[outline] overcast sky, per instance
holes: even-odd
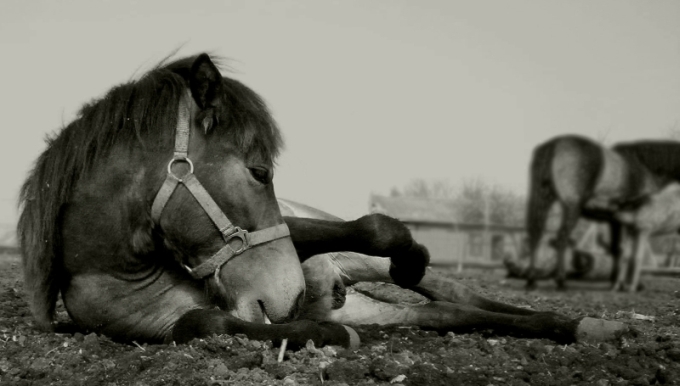
[[[17,191],[37,155],[44,149],[44,136],[71,120],[81,105],[147,69],[181,45],[180,56],[209,51],[232,59],[233,76],[251,87],[267,101],[283,131],[287,146],[278,163],[275,180],[277,195],[300,201],[350,219],[366,213],[370,192],[385,194],[415,178],[450,180],[453,184],[468,178],[480,178],[524,194],[527,188],[527,167],[533,146],[558,134],[577,133],[609,141],[667,137],[672,129],[680,130],[680,0],[493,1],[379,1],[121,1],[45,1],[3,0],[0,6],[0,34],[2,86],[0,90],[2,182],[0,186],[0,223],[15,221]]]

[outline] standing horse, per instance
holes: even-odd
[[[624,204],[616,214],[616,220],[624,226],[626,231],[633,239],[633,254],[623,254],[620,258],[619,268],[613,290],[625,289],[627,280],[630,291],[635,291],[638,287],[644,254],[649,245],[650,236],[679,232],[680,228],[680,143],[673,141],[640,141],[636,142],[616,144],[612,149],[624,157],[628,163],[647,170],[656,177],[658,183],[661,187],[659,191],[629,203]]]
[[[627,330],[626,325],[587,318],[577,319],[518,308],[483,299],[454,282],[437,278],[425,269],[430,257],[399,221],[375,213],[347,223],[308,207],[275,199],[272,168],[281,144],[280,132],[261,98],[241,83],[222,76],[208,55],[203,54],[156,67],[138,80],[112,88],[104,97],[83,107],[77,119],[51,138],[22,188],[18,232],[23,258],[24,280],[32,313],[39,327],[52,331],[55,306],[59,293],[72,320],[82,328],[124,341],[181,342],[212,335],[242,333],[253,339],[287,339],[298,347],[311,339],[318,345],[335,344],[347,347],[358,345],[358,335],[348,325],[367,322],[413,324],[444,330],[463,328],[494,328],[500,332],[550,338],[561,341],[614,338]],[[383,303],[345,291],[345,286],[360,280],[388,281],[420,292],[436,301],[417,308]]]
[[[642,245],[647,241],[646,237],[653,231],[660,231],[669,227],[667,223],[671,219],[661,220],[657,215],[653,221],[649,215],[661,212],[661,201],[668,205],[670,192],[651,200],[647,199],[674,181],[680,181],[680,158],[677,154],[680,145],[671,142],[653,141],[620,144],[609,150],[586,138],[573,135],[566,135],[554,138],[538,146],[534,152],[530,168],[530,190],[526,218],[530,258],[527,285],[529,289],[535,288],[536,274],[535,266],[539,244],[544,233],[547,217],[553,204],[558,201],[562,210],[560,225],[555,242],[557,252],[556,281],[559,288],[565,288],[565,256],[569,248],[571,235],[580,217],[609,223],[611,231],[610,249],[615,261],[612,277],[615,290],[623,287],[621,275],[627,268],[618,269],[621,253],[622,226],[626,225],[626,230],[634,236],[635,262],[641,258]],[[636,215],[642,209],[646,214]],[[650,229],[640,233],[641,228]],[[635,290],[637,282],[630,290]]]

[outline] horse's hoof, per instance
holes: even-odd
[[[578,342],[594,342],[617,341],[627,335],[635,333],[625,323],[588,317],[584,317],[577,326],[575,335]]]
[[[360,345],[361,341],[359,336],[355,330],[347,326],[343,325],[343,326],[346,330],[349,336],[348,346],[346,348],[351,350],[358,349]]]
[[[618,281],[618,280],[614,282],[611,289],[611,292],[623,292],[627,291],[629,287],[625,281]]]
[[[631,284],[627,289],[629,293],[634,293],[638,292],[643,291],[645,287],[643,283],[639,282],[636,284]]]
[[[417,285],[423,278],[430,259],[428,250],[422,245],[414,242],[410,249],[401,255],[396,255],[391,257],[391,264],[389,269],[389,273],[396,285],[407,288]]]
[[[533,291],[537,289],[537,285],[535,281],[530,280],[529,282],[528,280],[525,286],[525,290],[528,291]]]

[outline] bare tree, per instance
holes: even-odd
[[[437,180],[427,181],[423,179],[413,179],[402,188],[401,191],[395,187],[392,188],[390,195],[393,196],[400,196],[426,198],[441,199],[450,199],[455,197],[456,191],[455,187],[446,180]]]
[[[423,179],[415,179],[405,185],[402,189],[392,188],[390,196],[400,196],[451,200],[452,204],[458,211],[461,221],[474,224],[487,223],[502,225],[523,225],[524,218],[525,198],[504,187],[497,185],[490,185],[480,179],[466,179],[457,187],[446,180],[439,180],[427,181]]]
[[[679,141],[680,141],[680,121],[677,120],[668,128],[667,133],[667,137],[672,140]]]

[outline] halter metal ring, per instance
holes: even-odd
[[[194,166],[192,161],[187,157],[180,157],[176,156],[172,158],[168,164],[167,169],[168,175],[171,176],[179,181],[182,181],[182,178],[179,177],[173,173],[172,168],[173,164],[177,162],[184,162],[188,163],[190,169],[188,173],[186,175],[195,173],[194,172]]]
[[[239,227],[235,227],[236,231],[230,234],[225,237],[225,241],[228,245],[231,240],[235,238],[239,238],[242,244],[240,248],[234,251],[235,255],[242,253],[250,247],[247,236],[249,231],[244,230]]]

